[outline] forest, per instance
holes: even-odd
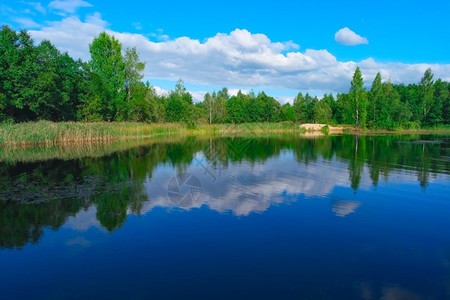
[[[5,25],[0,30],[0,123],[14,123],[45,120],[57,122],[66,121],[94,122],[105,121],[132,121],[154,123],[181,122],[193,127],[200,123],[236,123],[289,121],[303,123],[347,124],[364,129],[412,129],[445,126],[450,124],[450,83],[434,77],[431,69],[426,70],[421,80],[416,84],[394,84],[377,74],[369,89],[364,82],[361,70],[356,68],[347,93],[327,94],[320,98],[299,92],[292,103],[282,105],[274,98],[262,92],[256,94],[252,91],[247,94],[240,92],[233,96],[229,95],[227,88],[206,94],[202,102],[194,103],[192,96],[186,89],[181,78],[167,95],[158,95],[149,82],[143,82],[146,63],[140,60],[136,47],[124,49],[118,39],[103,32],[89,44],[90,61],[75,60],[66,53],[62,53],[46,39],[37,45],[26,30],[16,31]]]

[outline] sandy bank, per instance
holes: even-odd
[[[325,124],[314,124],[307,123],[300,125],[301,128],[305,128],[306,132],[321,132],[323,127],[328,126],[328,132],[331,133],[343,133],[343,127],[335,127]]]

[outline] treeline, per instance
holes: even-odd
[[[142,82],[145,63],[140,60],[136,48],[123,49],[119,41],[104,32],[94,39],[89,47],[91,57],[89,61],[74,60],[66,53],[62,53],[47,40],[36,45],[26,31],[17,32],[5,25],[0,32],[0,122],[23,122],[40,120],[61,121],[131,121],[154,122],[183,122],[191,126],[199,123],[229,123],[290,121],[304,123],[350,124],[363,128],[385,129],[431,127],[450,123],[450,84],[439,79],[434,82],[431,70],[426,71],[419,84],[396,85],[383,81],[378,73],[370,90],[366,90],[359,67],[355,71],[349,92],[338,94],[336,98],[331,94],[325,94],[321,100],[308,94],[299,93],[292,104],[281,105],[278,101],[262,92],[257,95],[253,92],[246,94],[240,92],[231,98],[226,88],[206,94],[202,102],[194,104],[191,94],[187,92],[181,80],[177,82],[175,89],[166,95],[158,95],[151,84]]]
[[[315,96],[299,93],[294,99],[293,104],[287,103],[281,106],[273,97],[269,97],[263,91],[256,96],[252,91],[247,96],[240,92],[235,96],[229,97],[226,88],[216,93],[206,94],[203,102],[196,105],[202,108],[203,116],[209,123],[277,122],[282,121],[291,121],[303,123],[347,124],[363,128],[378,129],[415,128],[440,126],[450,124],[450,84],[439,79],[434,81],[431,69],[426,70],[419,84],[395,85],[390,82],[383,82],[380,73],[376,75],[370,90],[366,90],[359,66],[353,76],[349,93],[339,93],[336,98],[331,94],[326,94],[320,100]]]
[[[358,67],[353,76],[349,93],[345,94],[338,94],[336,102],[331,101],[333,96],[327,96],[329,105],[331,110],[331,121],[341,124],[352,124],[364,128],[381,129],[412,128],[440,126],[444,124],[450,124],[450,83],[445,82],[440,79],[433,81],[433,74],[430,68],[426,70],[419,84],[399,85],[395,85],[388,81],[383,83],[380,73],[377,74],[372,83],[370,91],[367,91],[363,86],[363,81],[360,69]]]

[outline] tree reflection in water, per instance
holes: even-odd
[[[88,156],[69,159],[57,158],[32,162],[16,156],[10,158],[3,156],[5,162],[0,163],[0,246],[6,248],[20,248],[29,243],[37,243],[42,236],[45,228],[56,230],[66,223],[68,218],[92,206],[96,207],[96,217],[102,226],[109,231],[114,231],[124,224],[129,213],[140,215],[150,200],[146,184],[152,178],[155,167],[164,166],[175,169],[179,175],[197,164],[196,157],[201,156],[208,170],[229,171],[229,177],[222,176],[221,181],[208,192],[210,197],[220,199],[207,203],[210,208],[220,211],[231,209],[237,214],[245,215],[251,212],[264,210],[274,202],[282,202],[286,199],[267,199],[271,186],[264,183],[274,174],[263,171],[273,161],[292,156],[294,160],[286,162],[285,158],[277,164],[293,170],[291,176],[278,179],[279,191],[285,191],[295,185],[298,192],[309,196],[328,192],[324,186],[327,177],[331,181],[336,180],[329,174],[316,174],[318,178],[298,178],[312,173],[297,173],[304,169],[313,170],[323,165],[334,167],[340,164],[347,165],[349,186],[357,193],[363,173],[367,171],[374,187],[378,186],[380,177],[387,180],[392,172],[415,173],[420,186],[426,189],[429,179],[440,174],[449,174],[450,164],[449,139],[441,136],[355,136],[351,135],[304,138],[288,135],[262,137],[240,136],[220,138],[201,138],[191,137],[178,141],[156,143],[115,151],[109,148],[106,155]],[[337,215],[346,215],[356,210],[360,204],[338,200],[333,209]],[[235,184],[239,188],[225,192],[223,185]],[[167,200],[156,205],[168,206],[172,203]],[[232,203],[232,197],[238,200]],[[241,205],[234,209],[232,205]],[[242,199],[250,200],[244,203]]]

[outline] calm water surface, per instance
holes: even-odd
[[[273,137],[194,138],[129,147],[92,146],[78,151],[59,148],[0,150],[0,299],[95,299],[99,298],[162,299],[450,299],[450,136],[347,136],[303,138],[288,135]]]

